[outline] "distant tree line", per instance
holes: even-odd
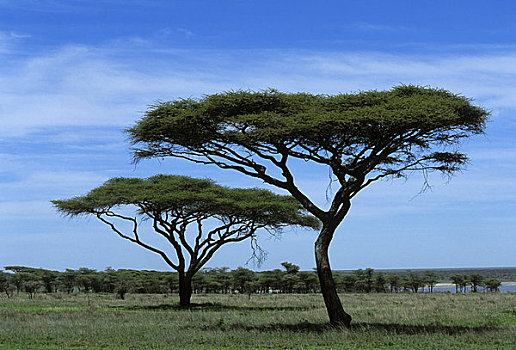
[[[31,299],[37,292],[52,293],[73,293],[77,292],[92,293],[116,293],[118,297],[123,299],[126,293],[166,294],[176,293],[178,289],[179,277],[177,272],[167,272],[123,269],[115,270],[109,267],[102,271],[82,267],[77,270],[67,269],[63,272],[20,266],[7,266],[4,273],[0,271],[0,292],[10,297],[16,293],[25,292]],[[261,294],[280,293],[320,293],[317,275],[315,271],[300,271],[300,266],[287,262],[282,262],[283,269],[257,272],[242,267],[232,270],[226,267],[218,268],[207,268],[194,275],[192,283],[193,293],[216,293],[220,294],[231,293]],[[384,273],[369,268],[346,272],[335,272],[335,280],[338,291],[342,293],[366,293],[433,292],[435,286],[439,281],[437,276],[432,270],[421,273],[410,272],[406,274],[392,272]],[[485,278],[479,274],[463,275],[455,274],[450,277],[458,292],[477,292],[481,286],[486,291],[497,292],[502,282],[495,278]]]
[[[369,268],[364,270],[361,269],[353,271],[352,273],[336,272],[336,282],[340,292],[363,292],[367,293],[374,292],[389,292],[393,293],[404,292],[433,292],[436,285],[440,280],[436,272],[432,271],[416,272],[411,271],[406,273],[388,272],[389,273],[377,272]],[[485,278],[480,274],[474,273],[469,275],[455,274],[450,276],[451,281],[456,287],[456,292],[464,292],[469,291],[474,292],[478,292],[480,287],[484,288],[483,291],[498,292],[501,285],[501,281],[495,278]]]
[[[483,287],[486,291],[494,292],[498,291],[501,284],[500,280],[496,278],[485,278],[481,274],[477,273],[467,275],[457,274],[450,275],[450,279],[455,286],[457,292],[466,292],[468,287],[470,287],[470,291],[474,292],[478,291],[479,287]]]
[[[474,274],[478,274],[482,275],[486,279],[490,278],[494,278],[503,281],[516,281],[516,267],[495,267],[491,268],[454,268],[432,269],[431,271],[435,273],[438,277],[440,281],[445,282],[452,282],[451,276],[456,275],[460,275],[469,276]],[[384,270],[384,272],[394,272],[405,275],[410,272],[414,272],[419,274],[423,274],[425,270],[412,269],[410,270]]]

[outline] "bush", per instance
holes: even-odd
[[[125,298],[125,294],[126,294],[128,290],[126,286],[119,286],[114,289],[114,293],[115,293],[117,298],[120,299],[124,300]]]

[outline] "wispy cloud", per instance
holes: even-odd
[[[349,25],[354,29],[365,31],[401,31],[406,30],[409,28],[399,25],[387,25],[375,24],[371,23],[359,22],[360,23],[356,23]]]
[[[15,134],[22,134],[44,127],[99,125],[124,126],[130,125],[146,107],[157,99],[168,99],[201,95],[227,89],[259,89],[273,87],[288,91],[308,91],[320,93],[332,93],[389,88],[400,83],[412,83],[446,88],[473,98],[476,102],[493,109],[516,108],[516,52],[497,55],[438,57],[427,57],[386,55],[373,52],[347,54],[327,52],[259,51],[162,50],[154,47],[148,50],[144,58],[141,53],[133,60],[125,55],[130,48],[120,45],[117,52],[110,48],[91,48],[84,46],[72,46],[25,60],[10,61],[1,71],[0,84],[0,118],[4,127],[0,133],[0,138]]]
[[[19,41],[23,39],[29,38],[32,36],[25,34],[23,34],[11,31],[0,31],[0,55],[3,55],[8,54],[12,52],[12,50]]]
[[[445,88],[474,98],[476,102],[493,109],[516,108],[516,52],[508,53],[461,56],[428,56],[391,55],[374,52],[350,53],[268,50],[241,51],[193,50],[171,50],[153,46],[151,42],[142,39],[137,43],[133,40],[122,41],[111,47],[70,46],[27,59],[9,60],[0,73],[0,118],[4,127],[0,133],[0,138],[9,135],[21,135],[39,128],[49,127],[99,125],[124,126],[130,125],[146,107],[157,99],[169,99],[201,95],[227,89],[261,89],[273,87],[288,91],[308,91],[320,93],[332,93],[389,88],[400,83],[412,83]],[[24,35],[3,33],[3,37],[13,39]],[[134,59],[127,52],[136,52]]]
[[[78,0],[69,0],[65,1],[59,0],[47,0],[43,1],[37,0],[0,0],[0,7],[19,10],[35,12],[56,13],[65,13],[83,11],[101,12],[101,7],[108,5],[114,5],[121,6],[120,0],[96,0],[95,2],[91,2]],[[123,3],[124,6],[149,7],[154,7],[163,6],[162,2],[150,1],[143,2],[139,0],[125,0]]]
[[[0,33],[0,40],[14,40],[26,38],[32,37],[30,35],[17,33],[15,32],[7,32],[3,31],[1,32]]]

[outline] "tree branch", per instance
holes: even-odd
[[[116,233],[122,238],[123,238],[139,245],[155,253],[160,255],[173,269],[178,270],[179,266],[173,263],[166,253],[156,248],[145,243],[140,240],[137,232],[138,224],[136,219],[116,214],[110,211],[106,212],[96,213],[97,218],[101,221],[106,224]],[[119,230],[116,227],[113,223],[106,219],[101,216],[105,215],[109,217],[114,217],[132,222],[133,226],[133,230],[134,238],[124,234]]]

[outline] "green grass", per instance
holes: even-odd
[[[346,294],[341,296],[346,310],[354,317],[352,330],[328,327],[326,311],[320,295],[253,295],[250,299],[243,295],[195,295],[192,300],[196,305],[189,310],[179,309],[176,296],[150,295],[128,295],[126,300],[117,300],[111,295],[38,295],[32,300],[21,294],[12,298],[0,297],[0,349],[271,349],[493,349],[513,349],[516,342],[516,294],[442,294]]]

